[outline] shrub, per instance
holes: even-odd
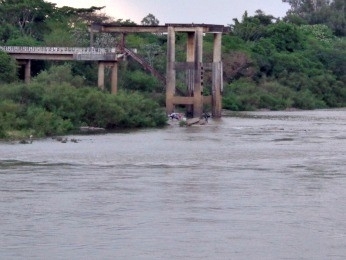
[[[226,105],[228,101],[229,102],[228,104],[241,111],[244,110],[254,110],[259,107],[258,106],[260,101],[260,97],[258,96],[256,83],[252,81],[246,80],[239,80],[232,83],[225,89],[224,96],[224,100],[226,100]]]
[[[29,107],[27,111],[28,124],[27,128],[32,129],[36,136],[43,136],[58,135],[63,134],[73,129],[73,127],[69,119],[65,120],[60,117],[59,116],[40,107]]]
[[[17,66],[15,61],[11,56],[4,52],[0,50],[0,83],[2,82],[7,83],[15,81],[17,78]]]
[[[48,70],[43,71],[35,77],[33,81],[42,84],[46,85],[57,84],[67,83],[72,85],[76,87],[80,87],[84,84],[83,80],[81,76],[74,76],[72,73],[72,68],[70,64],[65,63],[64,65],[55,66],[51,66]]]
[[[18,124],[18,118],[20,114],[21,110],[21,106],[17,103],[12,102],[14,101],[8,100],[4,100],[6,101],[0,101],[0,111],[1,121],[2,130],[5,131],[9,129],[16,128],[17,128]]]
[[[325,108],[326,106],[326,104],[322,101],[316,98],[309,90],[306,89],[295,93],[295,95],[293,99],[294,103],[294,107],[295,107],[302,109],[308,109]]]
[[[223,100],[223,108],[236,111],[245,110],[265,109],[278,110],[282,110],[292,106],[294,103],[293,101],[294,93],[292,90],[284,86],[279,83],[274,81],[270,82],[263,82],[257,85],[255,82],[239,80],[229,85],[224,95]]]
[[[158,89],[159,85],[159,83],[157,79],[145,72],[138,70],[135,71],[127,72],[125,76],[125,88],[131,90],[142,91],[146,91],[150,92]]]
[[[7,137],[6,131],[5,130],[3,126],[1,124],[0,126],[0,139],[3,139]],[[1,116],[0,115],[0,120],[2,120]]]
[[[234,111],[240,111],[241,109],[241,104],[239,100],[236,95],[231,93],[226,96],[223,96],[222,101],[223,108],[226,109]]]

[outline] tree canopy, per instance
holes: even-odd
[[[281,0],[284,2],[288,3],[291,7],[288,13],[287,20],[294,21],[299,21],[294,17],[299,17],[301,22],[304,22],[308,24],[324,24],[331,28],[335,35],[340,36],[346,36],[346,4],[345,0]]]
[[[150,13],[151,14],[149,14],[141,20],[141,24],[143,25],[152,26],[159,25],[159,21],[154,15]]]
[[[17,66],[15,61],[11,56],[4,52],[0,51],[0,84],[5,82],[7,83],[15,81],[17,77]]]

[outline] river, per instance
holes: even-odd
[[[175,123],[163,129],[155,129],[97,135],[68,136],[79,141],[62,143],[52,139],[34,140],[33,144],[0,143],[0,259],[322,259],[346,259],[346,109],[333,110],[258,112],[246,112],[209,121],[207,125],[202,126],[180,127]]]

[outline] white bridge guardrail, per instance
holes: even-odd
[[[83,47],[39,47],[17,46],[0,46],[0,50],[10,53],[15,53],[42,54],[97,54],[116,53],[116,48],[105,48]]]
[[[117,48],[102,48],[86,47],[88,48],[80,47],[39,47],[17,46],[0,46],[0,50],[1,50],[10,54],[17,55],[72,55],[74,60],[81,60],[102,61],[100,60],[109,61],[113,61],[122,56],[122,55],[117,53]]]

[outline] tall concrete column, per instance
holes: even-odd
[[[113,94],[117,94],[118,84],[118,63],[116,62],[114,62],[112,67],[111,78],[111,93]]]
[[[201,74],[202,70],[201,69],[202,64],[203,46],[203,28],[201,27],[197,27],[196,29],[195,46],[195,58],[194,71],[195,75],[194,90],[193,112],[193,117],[198,117],[202,116],[203,112],[203,92]]]
[[[193,63],[195,59],[195,32],[188,32],[187,35],[187,43],[186,56],[186,60],[188,64]],[[187,95],[191,97],[193,96],[194,84],[194,69],[192,69],[189,65],[186,71],[186,75]],[[193,113],[193,105],[186,105],[186,111],[188,115],[192,115]]]
[[[167,64],[166,69],[167,67],[166,76],[166,110],[167,114],[174,112],[174,107],[173,100],[175,92],[176,82],[175,60],[175,32],[173,27],[169,25],[168,29],[167,42]]]
[[[221,117],[222,105],[221,88],[222,90],[223,79],[222,74],[223,76],[223,71],[221,57],[221,45],[222,33],[215,33],[214,36],[213,60],[213,72],[212,93],[212,116],[215,117]]]
[[[221,60],[221,49],[222,45],[221,43],[222,37],[222,33],[214,33],[214,38],[213,55],[213,62],[220,62]]]
[[[25,71],[24,80],[26,84],[29,84],[31,80],[31,60],[27,60],[25,64]]]
[[[105,87],[105,66],[104,62],[100,61],[98,64],[98,87],[102,89],[103,91]]]
[[[188,32],[187,37],[188,35],[187,42],[187,59],[186,57],[187,62],[192,62],[194,61],[195,53],[195,33],[193,32]]]

